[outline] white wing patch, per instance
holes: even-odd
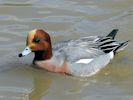
[[[78,63],[82,63],[86,64],[90,63],[93,59],[81,59],[75,62]]]

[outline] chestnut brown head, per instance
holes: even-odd
[[[23,52],[19,54],[19,57],[22,57],[27,55],[31,52],[35,52],[35,58],[33,59],[38,60],[42,60],[51,58],[52,54],[52,50],[50,49],[52,49],[50,36],[49,35],[48,33],[41,29],[34,29],[36,30],[32,30],[31,33],[30,31],[27,37],[26,43],[26,47]]]

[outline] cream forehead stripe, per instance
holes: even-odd
[[[37,29],[33,29],[35,30],[30,31],[28,35],[27,42],[28,40],[28,45],[31,45],[32,43],[32,41],[36,33]]]
[[[33,29],[35,30],[30,31],[27,38],[27,46],[23,51],[23,52],[19,54],[19,57],[22,57],[27,55],[31,53],[32,52],[31,47],[35,45],[32,43],[32,41],[36,33],[37,29]]]

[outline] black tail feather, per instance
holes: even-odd
[[[105,37],[112,37],[110,38],[114,39],[118,31],[118,29],[114,29]]]
[[[114,51],[114,53],[121,51],[129,44],[127,43],[131,40],[127,40],[127,41],[120,43],[120,44]]]

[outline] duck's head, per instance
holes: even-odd
[[[41,29],[34,29],[36,30],[32,30],[31,33],[30,31],[27,37],[26,43],[26,47],[23,51],[23,52],[19,54],[19,57],[23,57],[31,53],[32,52],[36,53],[35,54],[35,56],[33,62],[36,61],[50,59],[52,56],[52,50],[51,41],[50,37],[48,33]]]

